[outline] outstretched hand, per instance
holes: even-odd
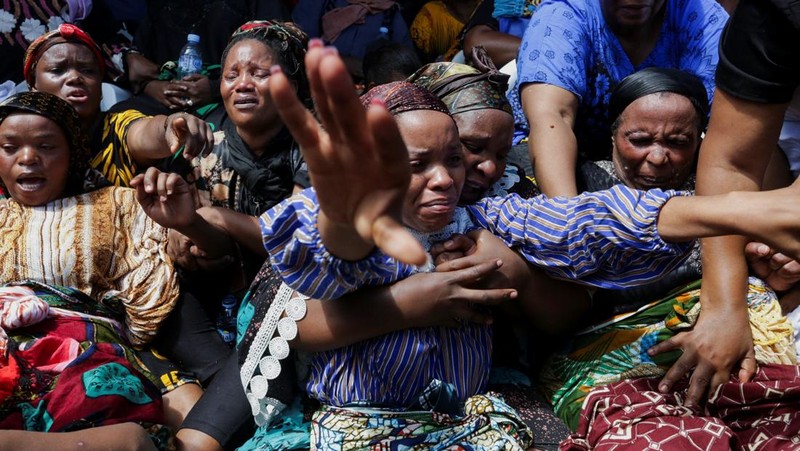
[[[404,263],[422,265],[428,259],[424,249],[401,224],[402,203],[411,176],[407,151],[395,121],[383,105],[375,104],[367,110],[360,103],[352,81],[342,60],[334,48],[323,48],[321,41],[313,40],[306,55],[306,69],[317,113],[323,125],[302,105],[289,81],[277,65],[273,67],[270,82],[271,96],[285,124],[300,146],[320,203],[319,227],[322,239],[331,253],[345,259],[355,260],[365,257],[375,245],[392,257]]]
[[[166,141],[170,148],[171,153],[176,153],[183,145],[183,157],[190,160],[199,155],[205,156],[213,150],[214,144],[214,137],[210,126],[206,122],[199,118],[187,113],[177,113],[167,117],[165,136]]]
[[[667,372],[659,385],[659,390],[663,393],[670,392],[676,383],[687,374],[692,374],[685,404],[691,407],[698,406],[721,385],[730,381],[731,374],[735,373],[740,381],[745,382],[749,381],[757,370],[757,366],[750,327],[746,308],[743,315],[737,315],[733,312],[707,310],[702,312],[691,330],[679,333],[671,338],[652,347],[647,352],[652,356],[676,350],[683,350],[682,354]]]
[[[135,176],[129,184],[136,189],[136,197],[146,214],[156,222],[166,228],[177,229],[191,225],[196,215],[194,197],[191,192],[190,187],[180,175],[173,173],[163,173],[152,166],[145,173]]]

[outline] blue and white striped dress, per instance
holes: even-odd
[[[620,185],[606,191],[583,194],[574,198],[522,198],[516,195],[485,199],[459,210],[448,234],[484,227],[515,248],[531,263],[541,267],[552,276],[605,288],[617,288],[653,281],[679,264],[691,247],[691,243],[666,244],[659,236],[656,228],[659,209],[670,197],[689,193],[659,190],[637,191]],[[463,400],[485,389],[491,362],[491,329],[485,326],[469,325],[462,328],[437,327],[402,330],[349,346],[316,354],[313,360],[308,390],[310,395],[329,405],[364,404],[392,408],[408,407],[434,378],[452,384],[459,399]],[[309,296],[320,299],[335,299],[360,287],[383,285],[405,278],[420,269],[399,263],[377,250],[360,262],[343,261],[330,254],[321,242],[317,226],[318,205],[315,192],[309,189],[279,204],[261,217],[262,237],[272,262],[289,286]]]

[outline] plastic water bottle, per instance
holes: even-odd
[[[379,29],[379,34],[377,38],[377,40],[384,40],[388,41],[390,40],[389,35],[389,31],[387,27],[382,25]]]
[[[378,36],[373,40],[368,43],[365,48],[365,53],[372,53],[381,49],[385,45],[390,42],[389,33],[389,29],[385,26],[381,26],[379,29]]]
[[[222,298],[221,309],[217,319],[217,330],[221,337],[229,346],[234,346],[236,339],[237,317],[237,310],[238,300],[236,296],[232,294],[228,294]]]
[[[203,63],[201,53],[199,48],[200,36],[193,34],[188,34],[186,43],[181,50],[178,60],[178,77],[181,79],[189,75],[196,74],[201,72]]]

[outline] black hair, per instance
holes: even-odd
[[[415,50],[407,45],[390,41],[386,41],[380,45],[373,48],[365,54],[362,63],[362,67],[365,85],[369,88],[373,86],[406,79],[422,66],[422,64]]]
[[[674,93],[686,97],[693,105],[699,120],[699,132],[703,131],[707,122],[709,110],[708,94],[701,80],[695,75],[678,69],[651,67],[640,70],[626,77],[614,88],[609,99],[608,116],[612,123],[611,132],[615,133],[619,125],[622,113],[632,102],[644,96],[656,93]]]

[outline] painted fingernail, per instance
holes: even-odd
[[[323,47],[324,43],[322,39],[318,38],[313,38],[309,40],[308,48],[316,47]]]
[[[282,69],[280,65],[275,64],[270,67],[270,73],[273,74],[277,74],[282,72]]]

